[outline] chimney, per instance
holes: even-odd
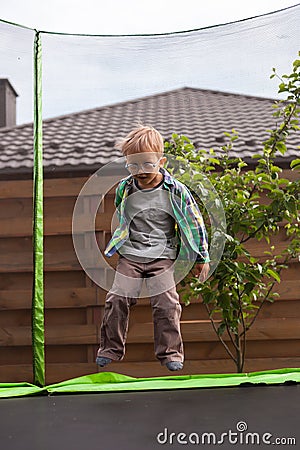
[[[12,127],[16,125],[16,99],[18,95],[10,83],[8,79],[2,78],[4,79],[0,79],[0,127]]]

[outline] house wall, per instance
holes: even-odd
[[[44,269],[46,364],[46,384],[100,371],[107,371],[107,368],[100,369],[94,362],[99,344],[99,331],[103,314],[106,291],[93,282],[79,264],[72,240],[72,213],[78,195],[87,178],[83,177],[44,179],[44,239],[45,261]],[[31,315],[32,280],[32,180],[0,181],[0,330],[0,382],[32,382]],[[280,298],[273,304],[264,305],[254,326],[248,334],[246,372],[288,367],[300,367],[300,303],[299,262],[295,259],[283,273],[281,283],[276,285],[276,291],[280,293]],[[194,299],[189,306],[183,305],[181,325],[185,351],[185,368],[179,374],[220,373],[235,372],[235,367],[215,335],[201,299]],[[140,299],[131,311],[125,358],[120,362],[110,364],[109,370],[135,377],[166,376],[171,374],[154,357],[152,314],[148,299]],[[103,251],[110,238],[111,218],[114,212],[114,188],[105,197],[96,219],[96,235],[99,248]],[[95,188],[82,205],[80,213],[84,230],[86,217],[99,203],[99,191]],[[248,241],[248,247],[256,257],[264,258],[263,252],[267,247],[266,243]],[[282,232],[270,242],[281,247],[286,245]],[[81,234],[81,244],[85,249],[90,244],[87,235]],[[114,268],[117,261],[117,255],[105,259]],[[290,178],[295,176],[294,172],[284,171],[283,176]],[[112,277],[114,270],[105,268],[106,276]],[[100,270],[95,260],[95,270]]]

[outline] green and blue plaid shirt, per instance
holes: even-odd
[[[169,198],[172,206],[175,222],[175,232],[178,239],[179,245],[177,253],[177,258],[183,260],[193,260],[200,263],[209,262],[208,243],[207,233],[201,213],[196,202],[188,188],[181,182],[175,179],[165,168],[162,167],[158,170],[164,175],[164,179],[162,187],[169,192]],[[129,175],[128,177],[121,179],[116,189],[114,204],[117,210],[119,225],[114,232],[111,239],[104,250],[104,254],[109,257],[115,253],[129,237],[129,228],[125,216],[124,211],[126,207],[126,199],[133,181],[133,176]]]

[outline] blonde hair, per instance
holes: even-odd
[[[164,150],[164,141],[162,135],[154,128],[152,126],[144,125],[140,122],[138,122],[136,128],[133,129],[126,137],[121,139],[116,142],[115,147],[120,150],[125,156],[129,154],[145,152],[149,152],[149,151],[158,153],[163,154]]]

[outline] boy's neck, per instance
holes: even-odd
[[[162,180],[163,178],[163,174],[160,172],[159,171],[156,175],[156,177],[149,183],[144,183],[146,182],[142,179],[136,179],[136,181],[138,185],[141,189],[148,189],[153,188],[159,184]]]

